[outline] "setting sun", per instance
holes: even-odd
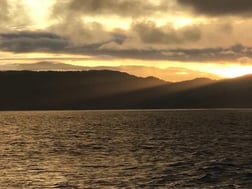
[[[252,74],[252,66],[246,66],[234,65],[230,65],[223,69],[218,69],[218,67],[215,71],[215,73],[225,78],[233,78],[238,77],[243,75]]]

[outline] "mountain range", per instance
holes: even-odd
[[[218,80],[214,80],[203,78],[179,82],[169,82],[153,77],[138,77],[122,72],[107,70],[91,70],[89,71],[66,71],[62,72],[52,71],[4,71],[0,72],[0,85],[1,89],[0,98],[0,110],[52,110],[75,109],[133,109],[152,108],[156,109],[163,108],[252,108],[252,75],[249,75],[233,79]]]
[[[100,70],[110,70],[124,72],[141,77],[145,77],[152,76],[157,77],[163,80],[175,82],[176,81],[183,81],[192,79],[197,78],[205,77],[213,79],[221,79],[217,76],[212,74],[196,71],[184,68],[171,67],[162,69],[160,68],[147,66],[135,65],[113,66],[98,66],[94,67],[73,65],[59,62],[52,62],[44,61],[42,62],[31,63],[15,64],[4,64],[0,65],[0,71],[22,71],[26,70],[33,71],[77,71]]]

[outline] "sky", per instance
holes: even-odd
[[[129,66],[133,74],[140,75],[146,70],[148,70],[145,75],[150,74],[161,78],[160,71],[151,73],[150,68],[163,69],[171,75],[167,80],[176,81],[186,78],[194,78],[204,76],[214,78],[230,78],[252,73],[252,37],[251,33],[252,21],[252,0],[246,0],[117,0],[0,0],[0,65],[25,64],[44,61],[55,62],[61,62],[73,65],[94,67],[99,66]],[[146,67],[149,69],[138,69],[134,70],[134,66]]]

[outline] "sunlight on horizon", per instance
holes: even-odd
[[[215,73],[223,77],[228,78],[232,78],[239,77],[245,75],[252,74],[252,66],[243,66],[235,65],[231,65],[227,68],[223,69],[216,69]]]
[[[236,63],[221,63],[207,62],[203,63],[197,62],[190,62],[170,61],[146,60],[124,59],[115,59],[112,57],[103,58],[94,56],[80,55],[63,54],[45,53],[31,53],[19,54],[7,52],[0,52],[1,57],[0,60],[1,65],[7,64],[13,62],[16,64],[32,64],[38,62],[52,62],[63,63],[71,65],[81,66],[88,67],[108,67],[133,66],[142,66],[148,68],[155,68],[164,70],[168,69],[179,68],[182,70],[177,72],[178,76],[185,76],[190,74],[185,71],[181,69],[187,69],[193,72],[198,74],[205,73],[206,77],[215,78],[231,78],[238,77],[243,75],[252,74],[252,66],[247,65],[243,65]],[[160,77],[160,76],[157,72],[153,72],[153,76]],[[131,72],[134,73],[134,71]],[[176,80],[176,78],[173,79]]]

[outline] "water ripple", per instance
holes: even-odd
[[[78,189],[87,188],[252,188],[252,154],[251,149],[252,143],[251,139],[252,131],[252,110],[194,111],[78,111],[32,112],[0,112],[0,188],[60,188],[67,189],[74,188]]]

